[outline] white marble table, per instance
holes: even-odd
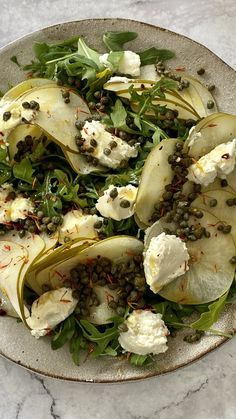
[[[111,419],[168,419],[173,417],[177,419],[236,419],[236,348],[235,339],[200,361],[172,374],[147,381],[120,385],[97,385],[66,383],[40,377],[30,373],[4,359],[0,359],[0,419],[60,419]],[[4,45],[18,37],[41,27],[68,20],[96,17],[122,17],[133,18],[165,27],[186,35],[206,45],[236,69],[236,0],[148,0],[103,0],[97,1],[89,0],[85,2],[72,0],[0,0],[0,45]]]

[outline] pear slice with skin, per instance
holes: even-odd
[[[204,155],[208,153],[220,144],[225,143],[232,140],[236,137],[236,115],[217,113],[219,114],[213,114],[206,118],[194,127],[185,143],[184,149],[187,151],[190,156],[197,160]]]
[[[231,234],[233,238],[235,245],[236,243],[236,205],[228,206],[226,202],[229,199],[236,198],[236,192],[231,192],[222,188],[221,190],[217,189],[211,190],[206,191],[201,193],[195,201],[193,201],[192,206],[197,208],[203,211],[207,211],[216,217],[218,224],[229,225],[231,226]],[[216,198],[217,205],[211,208],[211,201]]]
[[[79,153],[75,140],[75,136],[79,133],[75,126],[76,120],[83,120],[90,116],[90,112],[86,104],[82,98],[72,90],[68,88],[56,86],[41,86],[43,87],[34,88],[27,92],[16,101],[20,103],[29,102],[33,100],[39,103],[40,108],[35,117],[32,123],[38,126],[55,139],[55,140],[59,145],[64,147],[66,150]],[[62,96],[62,92],[68,92],[70,96],[70,102],[66,104]]]
[[[164,140],[153,149],[148,156],[143,168],[136,201],[135,212],[141,223],[147,226],[151,225],[151,218],[154,211],[154,206],[160,201],[165,190],[165,186],[171,182],[175,174],[168,163],[168,159],[169,155],[173,154],[177,140],[175,139],[168,139]]]
[[[42,295],[45,291],[45,289],[56,289],[62,287],[69,277],[63,272],[62,274],[58,268],[61,264],[65,264],[68,270],[72,269],[74,261],[79,253],[90,245],[94,243],[94,240],[86,239],[81,239],[73,245],[70,246],[70,248],[62,246],[53,252],[57,254],[50,254],[38,261],[37,265],[34,265],[32,270],[28,274],[26,277],[27,284],[39,295]]]
[[[196,224],[200,223],[211,234],[210,238],[203,238],[193,242],[187,242],[187,246],[190,257],[189,266],[189,270],[183,275],[175,279],[169,284],[161,289],[159,293],[165,299],[181,304],[201,304],[210,302],[220,297],[229,290],[234,278],[235,271],[235,267],[230,263],[230,259],[234,256],[236,251],[234,241],[231,234],[224,234],[217,230],[218,219],[205,210],[203,218],[199,219],[191,218],[192,224]]]
[[[30,78],[14,86],[9,90],[5,93],[1,100],[1,103],[11,101],[13,101],[27,92],[34,88],[46,86],[48,87],[51,86],[56,86],[56,82],[55,81],[42,78]]]
[[[43,132],[38,126],[34,126],[29,124],[23,124],[25,125],[20,125],[15,128],[9,135],[7,139],[7,140],[9,144],[8,149],[10,161],[14,161],[14,157],[18,150],[17,147],[18,142],[22,140],[27,136],[32,136],[33,140],[38,139],[42,136]]]

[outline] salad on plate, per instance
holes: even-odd
[[[103,34],[104,50],[102,54],[91,48],[81,36],[51,44],[36,42],[34,46],[35,59],[24,67],[27,79],[5,92],[0,101],[0,314],[15,317],[27,327],[34,338],[49,337],[54,351],[67,343],[74,362],[79,365],[82,353],[89,357],[108,356],[125,358],[133,364],[141,366],[152,362],[154,356],[168,350],[168,339],[173,339],[179,329],[186,329],[185,341],[190,343],[197,342],[206,334],[214,334],[230,338],[234,330],[216,330],[214,326],[225,306],[235,301],[236,228],[236,116],[220,112],[213,96],[216,86],[204,83],[204,68],[196,68],[196,75],[189,74],[184,67],[171,68],[174,51],[152,47],[143,51],[133,51],[129,43],[138,36],[135,32],[111,32]],[[17,57],[11,57],[17,66]]]

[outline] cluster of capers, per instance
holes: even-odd
[[[32,152],[32,150],[34,143],[32,136],[28,135],[24,138],[25,139],[19,141],[16,146],[17,147],[17,151],[14,156],[14,160],[17,162],[20,162],[25,156],[26,155]]]
[[[110,289],[115,291],[116,295],[116,298],[108,297],[108,306],[116,311],[118,315],[123,315],[128,304],[129,306],[136,308],[141,308],[145,307],[145,302],[144,295],[146,291],[146,284],[141,256],[135,256],[128,261],[116,264],[107,258],[103,257],[99,257],[93,260],[89,260],[89,264],[79,264],[70,271],[70,281],[74,291],[74,296],[79,298],[78,305],[76,309],[76,314],[84,316],[89,316],[90,308],[95,305],[96,306],[100,304],[97,296],[93,289],[95,285],[106,286]]]
[[[51,217],[45,216],[43,212],[39,210],[37,212],[30,217],[28,217],[25,219],[19,220],[17,223],[17,228],[19,236],[22,238],[25,236],[26,232],[35,233],[46,233],[50,235],[51,234],[57,230],[59,225],[62,223],[62,218],[60,215]]]
[[[192,214],[197,219],[201,219],[204,215],[202,211],[197,208],[191,207],[191,203],[196,199],[198,194],[201,190],[201,186],[197,184],[194,184],[193,191],[186,196],[182,191],[183,186],[186,181],[186,177],[188,173],[187,169],[192,163],[191,158],[183,150],[183,142],[178,141],[175,146],[175,150],[173,154],[168,157],[168,162],[171,166],[172,169],[175,174],[172,183],[165,186],[165,191],[162,196],[162,200],[154,206],[154,212],[150,221],[156,221],[162,217],[168,223],[175,223],[176,227],[175,231],[168,228],[164,231],[168,234],[175,234],[182,239],[186,241],[188,240],[193,241],[197,240],[203,237],[210,237],[210,233],[198,223],[195,225],[190,225],[189,220]]]
[[[94,96],[94,100],[90,101],[88,104],[89,108],[92,110],[97,110],[101,112],[105,112],[107,107],[110,103],[109,93],[103,90],[99,90],[101,91],[95,91],[93,95]]]

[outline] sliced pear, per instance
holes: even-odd
[[[225,190],[218,190],[214,189],[216,190],[211,190],[203,192],[192,204],[195,207],[201,209],[199,210],[207,211],[217,218],[218,226],[220,222],[226,225],[231,225],[231,234],[236,245],[236,206],[228,206],[226,202],[229,199],[236,198],[236,193]],[[217,199],[217,205],[213,207],[209,206],[212,199]]]
[[[211,214],[205,211],[204,216],[200,221],[201,225],[205,227],[211,234],[210,238],[203,238],[193,242],[187,242],[188,253],[190,254],[189,269],[185,274],[174,280],[160,291],[159,294],[166,299],[181,304],[201,304],[213,301],[228,291],[233,281],[235,272],[235,267],[230,263],[230,259],[235,255],[235,245],[231,234],[223,234],[217,230],[218,219]],[[192,218],[193,224],[199,224],[199,219]]]
[[[22,140],[28,135],[32,137],[34,139],[38,139],[42,136],[43,132],[38,126],[34,126],[29,124],[24,124],[26,125],[20,125],[15,128],[9,135],[7,139],[7,140],[9,144],[8,148],[10,160],[13,161],[14,157],[18,150],[17,147],[18,142]]]
[[[74,171],[79,174],[81,173],[85,175],[90,173],[93,172],[102,172],[100,171],[106,172],[107,170],[108,169],[103,166],[99,165],[96,166],[90,163],[88,164],[84,156],[80,154],[69,151],[62,147],[62,150],[68,162]]]
[[[37,125],[52,137],[53,137],[58,144],[66,149],[66,150],[78,153],[78,148],[75,142],[75,137],[78,133],[78,132],[75,126],[76,119],[83,120],[90,115],[89,109],[83,99],[79,95],[67,88],[56,86],[41,86],[43,87],[33,88],[17,100],[21,103],[26,101],[29,102],[33,100],[38,102],[40,106],[40,109],[37,113],[32,123]],[[70,94],[70,102],[66,104],[62,96],[63,91],[68,91]]]
[[[215,100],[213,96],[206,86],[199,80],[193,77],[189,74],[183,71],[171,71],[171,73],[177,76],[181,76],[183,80],[187,80],[190,86],[179,91],[179,95],[189,103],[193,107],[200,117],[204,117],[213,113],[217,111],[217,108]],[[141,67],[140,76],[141,79],[145,79],[157,81],[163,76],[158,75],[156,69],[155,65],[148,65]],[[207,103],[208,101],[212,101],[214,103],[214,107],[208,110]]]
[[[236,138],[236,115],[217,113],[219,114],[214,114],[206,118],[194,127],[189,136],[185,144],[185,149],[189,148],[188,149],[188,154],[195,159],[198,159],[204,155],[208,153],[218,145],[229,141]]]
[[[63,274],[58,270],[58,266],[65,265],[68,272],[74,267],[74,261],[79,253],[91,244],[93,244],[95,240],[85,239],[86,240],[80,239],[73,245],[70,245],[70,247],[62,246],[46,257],[39,259],[37,264],[34,265],[30,272],[28,272],[26,279],[28,285],[39,295],[43,294],[45,291],[45,285],[51,289],[59,288],[64,285],[65,281],[69,278],[63,273]]]
[[[150,242],[153,237],[156,237],[167,230],[169,230],[172,232],[174,232],[176,230],[176,226],[174,222],[168,223],[162,218],[158,220],[153,224],[153,225],[146,229],[145,233],[144,242],[144,246],[146,250],[150,243]]]
[[[13,87],[5,93],[6,94],[2,97],[1,102],[5,102],[12,101],[16,100],[19,97],[24,94],[28,91],[34,88],[45,86],[56,86],[56,82],[54,81],[42,78],[32,78],[25,80],[22,82]]]
[[[116,291],[112,290],[111,290],[106,286],[100,286],[96,285],[93,289],[97,296],[99,301],[99,305],[97,306],[92,306],[90,309],[90,316],[85,318],[87,320],[94,324],[100,325],[107,324],[112,322],[111,318],[117,315],[115,310],[110,308],[108,304],[108,302],[112,300],[117,301],[118,297]]]
[[[138,191],[135,209],[136,214],[141,223],[147,226],[151,224],[151,218],[154,211],[154,207],[160,200],[165,190],[165,186],[172,181],[174,174],[168,162],[168,156],[173,154],[177,140],[175,139],[167,139],[169,140],[164,140],[154,148],[148,156],[143,169],[139,186]]]
[[[172,109],[178,110],[179,114],[179,118],[186,119],[191,118],[196,120],[200,118],[200,116],[189,101],[184,97],[182,96],[180,92],[174,91],[169,91],[165,90],[165,98],[161,98],[157,97],[152,103],[156,105],[167,106],[167,108]],[[149,89],[156,83],[152,80],[146,80],[128,79],[125,81],[109,81],[104,85],[104,89],[114,92],[120,97],[130,99],[130,95],[129,88],[133,85],[137,93],[141,94],[145,90]],[[135,111],[137,106],[134,101],[131,105],[133,110]]]
[[[23,292],[26,273],[35,260],[39,257],[45,246],[44,241],[37,235],[27,234],[24,238],[20,239],[19,236],[9,233],[5,238],[14,238],[14,241],[8,240],[4,240],[0,241],[0,258],[1,262],[0,267],[1,272],[0,283],[0,287],[1,293],[7,297],[7,302],[8,306],[11,304],[18,316],[26,323],[26,317],[30,314],[24,304],[23,296]]]
[[[7,298],[7,304],[10,308],[12,306],[17,315],[21,317],[21,311],[19,298],[18,293],[18,283],[22,269],[27,262],[28,258],[28,252],[26,248],[17,243],[11,241],[3,240],[0,243],[0,290],[2,294]]]

